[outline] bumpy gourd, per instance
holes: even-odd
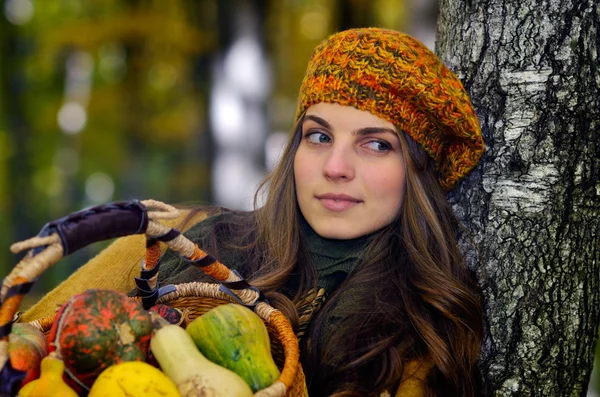
[[[150,343],[152,352],[159,363],[162,370],[176,385],[180,393],[184,397],[200,396],[223,397],[250,397],[254,394],[244,380],[233,372],[206,359],[200,352],[187,332],[182,328],[176,325],[168,324],[155,331]]]
[[[268,332],[261,318],[248,308],[237,304],[227,304],[218,306],[201,316],[196,318],[187,326],[186,330],[191,336],[201,353],[210,360],[233,371],[242,377],[255,392],[271,385],[279,378],[280,372],[273,360],[270,349],[270,344]]]
[[[49,336],[51,350],[59,350],[66,367],[74,377],[89,388],[100,373],[111,365],[127,361],[145,361],[152,332],[152,321],[148,312],[144,310],[141,304],[129,298],[124,294],[114,290],[92,289],[74,296],[62,306],[55,318]],[[66,380],[77,392],[82,389],[67,376]]]

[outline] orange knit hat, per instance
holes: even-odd
[[[336,103],[367,111],[391,122],[407,133],[425,149],[434,160],[443,190],[450,190],[476,166],[484,151],[484,145],[478,120],[467,93],[458,78],[439,60],[437,56],[416,39],[397,31],[375,28],[361,28],[348,30],[334,34],[316,47],[310,60],[300,89],[296,119],[311,105],[323,102]]]

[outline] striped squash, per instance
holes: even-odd
[[[269,386],[279,378],[280,373],[271,355],[269,336],[266,328],[261,318],[252,311],[245,307],[237,304],[228,304],[215,307],[203,315],[195,319],[185,328],[202,354],[211,361],[233,371],[246,381],[251,388],[255,392]]]

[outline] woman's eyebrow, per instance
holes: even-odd
[[[353,131],[353,133],[360,136],[365,135],[380,133],[389,133],[394,135],[395,137],[398,133],[393,129],[386,127],[366,127]]]
[[[319,124],[327,129],[331,129],[331,125],[325,120],[317,116],[313,115],[307,115],[304,117],[304,121],[311,120]]]
[[[353,130],[353,134],[361,136],[364,135],[379,133],[390,133],[395,135],[398,133],[394,129],[386,127],[365,127],[354,131]],[[324,119],[315,115],[305,115],[303,122],[310,120],[315,122],[327,129],[332,129],[331,125]]]

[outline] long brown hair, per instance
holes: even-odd
[[[477,392],[476,362],[482,338],[483,311],[480,295],[459,251],[455,236],[459,223],[440,186],[432,160],[418,144],[405,134],[399,132],[406,170],[406,192],[402,207],[395,221],[376,233],[361,256],[357,267],[331,296],[314,318],[301,346],[304,367],[311,395],[357,396],[376,395],[384,390],[395,391],[402,381],[408,363],[417,360],[430,369],[426,381],[428,396],[475,396]],[[250,282],[266,292],[267,297],[295,323],[297,316],[294,306],[307,291],[316,286],[316,274],[303,243],[300,231],[301,214],[296,199],[293,168],[294,156],[301,140],[300,118],[276,168],[264,181],[255,198],[256,203],[263,199],[264,205],[255,211],[247,223],[236,221],[235,229],[226,233],[239,235],[237,246],[246,250],[252,273]],[[324,343],[318,343],[330,315],[350,300],[352,308]],[[279,292],[294,273],[299,280],[299,286],[291,300]]]

